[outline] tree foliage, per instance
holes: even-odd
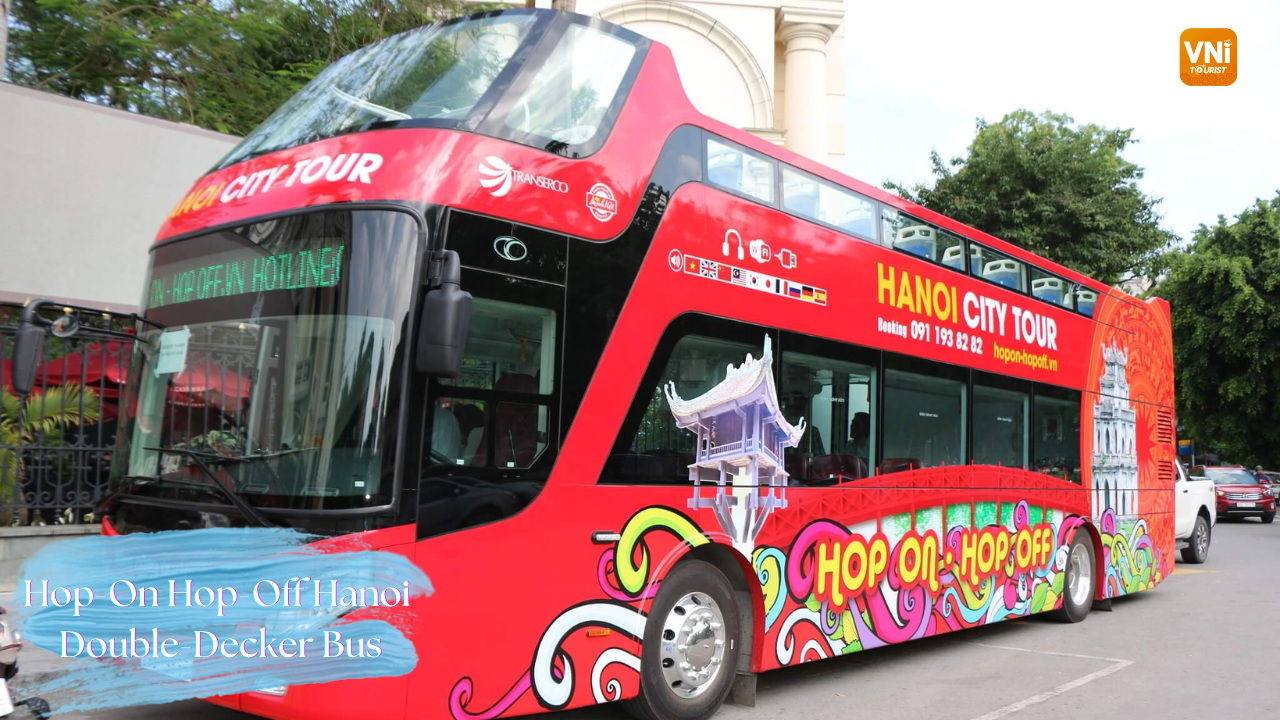
[[[1175,236],[1159,227],[1158,201],[1137,189],[1144,170],[1121,157],[1121,152],[1133,142],[1132,129],[1111,129],[1092,124],[1075,126],[1072,117],[1049,112],[1038,114],[1019,109],[993,124],[980,120],[966,157],[956,157],[946,164],[935,151],[931,155],[934,186],[919,184],[909,187],[890,182],[885,185],[905,198],[1112,285],[1132,276],[1146,274]]]
[[[1198,447],[1216,450],[1227,460],[1280,467],[1280,358],[1280,193],[1270,200],[1260,199],[1230,222],[1221,215],[1215,225],[1198,228],[1188,249],[1170,254],[1168,274],[1154,291],[1172,305],[1179,423]]]
[[[41,438],[48,445],[54,445],[58,442],[55,436],[63,430],[80,424],[97,422],[101,413],[100,399],[92,389],[74,384],[68,384],[60,387],[50,388],[39,394],[30,395],[24,401],[7,391],[0,391],[0,504],[13,496],[14,484],[24,476],[24,464],[16,448]]]
[[[12,82],[114,107],[230,133],[245,134],[332,61],[356,49],[396,33],[466,12],[458,0],[13,0],[7,73]]]

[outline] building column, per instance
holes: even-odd
[[[827,102],[826,81],[827,45],[843,17],[843,11],[788,7],[784,6],[777,11],[777,34],[785,49],[784,95],[785,147],[818,162],[825,163],[827,159],[827,140],[828,128],[826,106]]]

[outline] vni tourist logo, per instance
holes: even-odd
[[[617,201],[611,189],[603,183],[595,183],[587,194],[586,205],[594,218],[602,222],[608,221],[616,215],[617,209]]]
[[[1226,86],[1234,83],[1237,76],[1237,37],[1232,30],[1225,28],[1190,28],[1183,31],[1180,37],[1179,58],[1180,78],[1184,84],[1194,86]]]
[[[530,185],[564,194],[568,192],[568,183],[553,178],[522,172],[497,156],[487,156],[477,169],[481,175],[480,182],[482,187],[489,190],[493,197],[503,197],[509,193],[515,183]]]

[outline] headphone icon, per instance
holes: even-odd
[[[741,236],[735,229],[730,229],[726,232],[722,247],[722,252],[726,257],[730,256],[730,236],[736,237],[738,245],[737,252],[737,256],[739,260],[743,260],[745,256]]]

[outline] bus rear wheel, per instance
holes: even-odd
[[[1095,590],[1095,573],[1094,550],[1089,534],[1082,530],[1075,533],[1068,550],[1062,596],[1062,606],[1051,613],[1051,617],[1061,622],[1074,623],[1083,621],[1087,616],[1092,606]]]
[[[677,565],[663,581],[648,618],[644,634],[640,672],[640,694],[626,703],[627,710],[640,720],[705,720],[716,712],[729,693],[737,668],[739,652],[739,616],[734,592],[728,580],[718,568],[704,561],[688,560]]]

